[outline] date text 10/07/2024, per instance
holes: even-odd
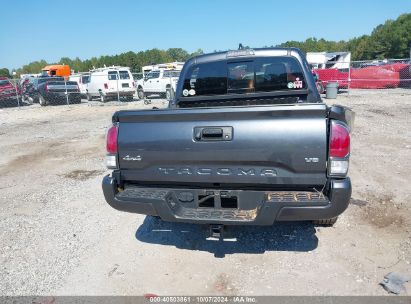
[[[257,299],[255,297],[243,296],[233,296],[229,297],[225,296],[198,296],[194,297],[188,296],[160,296],[150,295],[145,297],[149,299],[150,303],[257,303]]]

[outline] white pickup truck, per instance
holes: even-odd
[[[153,70],[145,74],[144,78],[137,81],[137,94],[139,99],[143,99],[147,96],[154,94],[164,97],[169,101],[172,97],[174,92],[175,92],[180,73],[180,71],[176,70],[170,70],[162,69],[160,70]]]

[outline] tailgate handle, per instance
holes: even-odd
[[[202,138],[222,138],[223,136],[223,130],[220,128],[204,128],[202,131]]]
[[[228,141],[232,140],[233,132],[233,128],[231,127],[195,127],[194,130],[194,137],[195,141]]]

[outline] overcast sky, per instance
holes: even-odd
[[[347,39],[364,34],[369,34],[374,27],[388,19],[395,19],[402,13],[411,13],[411,0],[372,1],[368,0],[322,1],[296,0],[292,1],[196,0],[174,0],[170,1],[158,0],[135,1],[131,0],[77,0],[63,1],[41,0],[31,1],[17,0],[1,1],[0,36],[0,67],[16,68],[35,60],[45,59],[50,62],[57,61],[62,57],[78,57],[85,59],[95,56],[117,54],[129,51],[138,51],[153,48],[166,49],[172,47],[181,47],[191,52],[199,48],[206,52],[236,48],[240,42],[251,47],[261,47],[267,45],[275,45],[288,40],[304,40],[309,37],[323,38],[333,40]]]

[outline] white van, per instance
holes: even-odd
[[[116,99],[119,97],[124,97],[128,100],[132,100],[135,92],[135,83],[132,75],[128,67],[112,66],[114,67],[108,67],[91,70],[90,73],[89,81],[87,85],[86,94],[87,100],[91,101],[95,97],[99,97],[102,102],[104,102],[111,98],[112,99]]]
[[[69,76],[69,81],[74,81],[78,84],[81,95],[85,97],[87,93],[87,90],[90,77],[90,73],[78,73]]]

